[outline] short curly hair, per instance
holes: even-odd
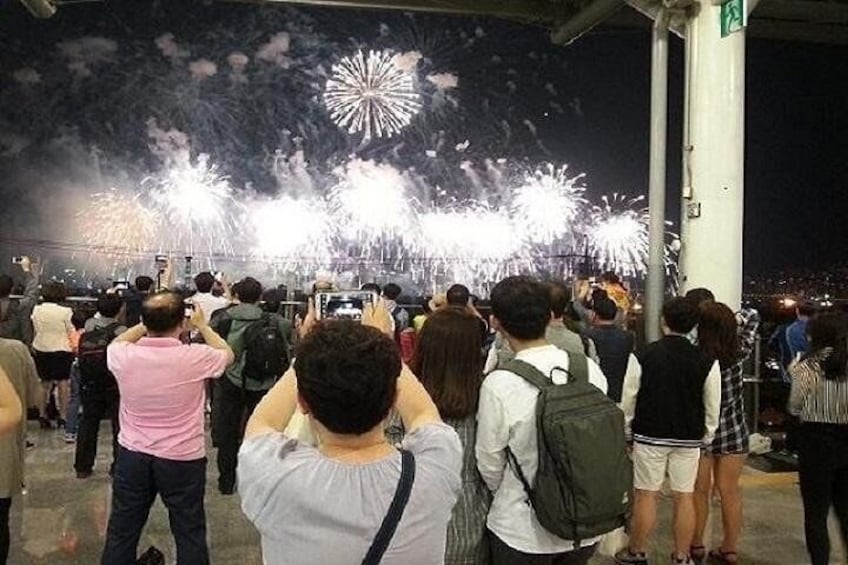
[[[297,375],[298,391],[314,418],[330,431],[337,434],[360,435],[370,431],[386,418],[395,401],[398,379],[402,367],[399,349],[393,340],[378,330],[353,321],[339,320],[325,320],[317,324],[298,346],[294,367]]]

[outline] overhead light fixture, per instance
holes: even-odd
[[[21,2],[30,12],[35,17],[44,19],[52,17],[56,12],[56,6],[49,0],[21,0]]]

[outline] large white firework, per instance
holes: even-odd
[[[418,218],[419,239],[417,243],[427,268],[434,274],[444,274],[454,281],[464,281],[470,285],[481,286],[514,273],[523,265],[526,258],[523,242],[514,232],[514,227],[507,213],[501,210],[492,210],[478,203],[470,203],[464,207],[452,210],[437,210],[421,214]]]
[[[233,233],[241,207],[236,201],[228,177],[219,173],[217,166],[209,163],[208,155],[201,154],[194,164],[190,162],[173,162],[159,177],[147,179],[151,201],[161,220],[163,232],[160,236],[163,248],[182,251],[191,254],[231,254],[233,250]]]
[[[584,196],[585,188],[582,184],[583,174],[569,178],[567,166],[556,168],[553,164],[548,165],[526,176],[524,183],[514,191],[511,209],[512,215],[518,231],[529,243],[550,245],[562,239],[573,231],[573,224],[582,206],[587,203]]]
[[[610,196],[602,196],[602,205],[593,207],[588,232],[590,252],[600,269],[613,271],[628,276],[642,276],[646,274],[649,249],[649,216],[644,197],[631,198],[615,193]]]
[[[339,177],[339,183],[330,191],[330,209],[341,238],[371,256],[367,251],[379,246],[383,255],[391,251],[395,243],[414,222],[413,200],[406,190],[407,182],[401,172],[389,165],[354,159],[343,168],[337,169],[336,173]]]
[[[313,269],[325,266],[329,262],[331,255],[333,231],[325,200],[318,198],[295,199],[289,196],[284,196],[273,200],[258,201],[250,204],[249,219],[255,235],[253,255],[261,259],[299,269],[308,266]]]
[[[392,137],[408,125],[421,108],[420,98],[415,88],[414,75],[398,66],[394,55],[386,51],[369,51],[367,56],[362,50],[352,56],[344,58],[332,68],[332,77],[327,82],[324,94],[324,102],[334,121],[352,134],[361,132],[366,141],[376,137]]]

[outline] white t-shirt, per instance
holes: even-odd
[[[38,351],[45,352],[72,352],[69,336],[75,329],[71,321],[73,311],[69,308],[53,303],[43,303],[35,307],[31,316],[34,331],[33,348]]]
[[[528,481],[532,484],[538,468],[536,410],[539,393],[538,389],[515,374],[502,370],[496,370],[487,376],[482,385],[479,402],[476,453],[479,472],[494,495],[486,526],[510,547],[523,553],[538,554],[558,554],[574,550],[574,542],[556,537],[540,525],[527,499],[523,485],[507,464],[506,446],[514,453]],[[515,358],[530,364],[546,375],[550,375],[556,385],[568,382],[569,354],[553,345],[547,345],[518,352]],[[588,358],[589,382],[605,393],[607,389],[606,379],[598,365]],[[597,543],[598,539],[580,541],[583,546]]]
[[[192,304],[199,305],[203,312],[206,322],[209,323],[214,312],[223,309],[230,305],[230,301],[223,297],[217,297],[210,293],[197,293],[189,299]]]

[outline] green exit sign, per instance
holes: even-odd
[[[726,37],[733,33],[740,31],[745,28],[747,17],[747,8],[745,0],[727,0],[721,6],[720,17],[721,37]]]

